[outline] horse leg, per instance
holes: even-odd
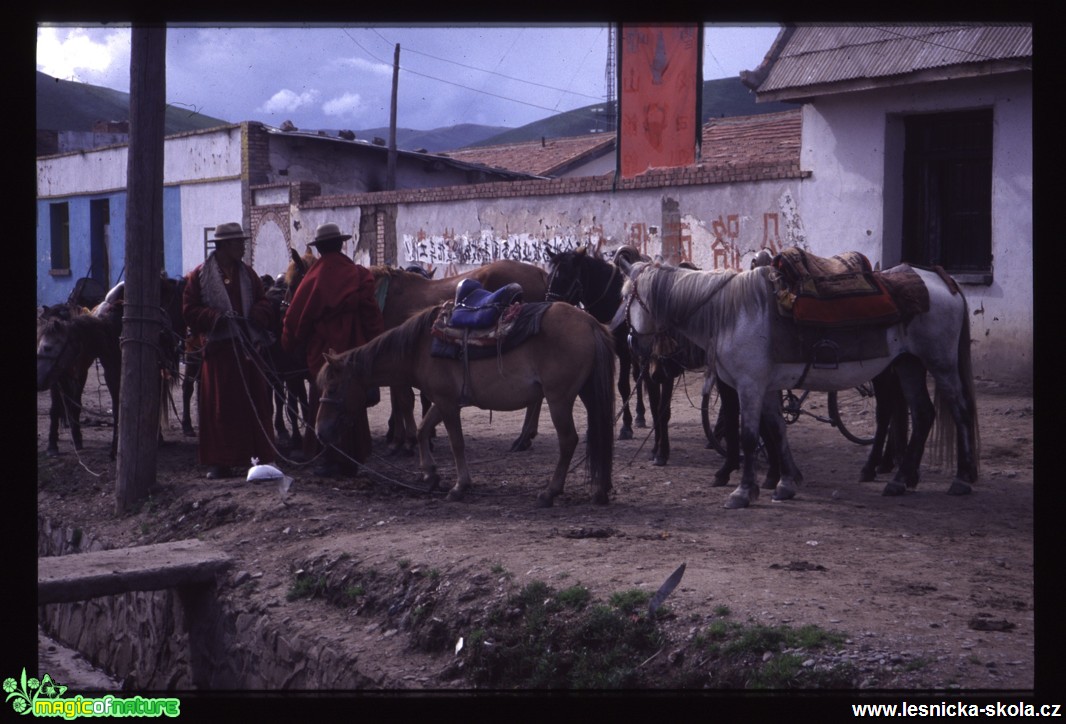
[[[936,412],[926,386],[926,371],[919,359],[911,355],[902,355],[894,364],[895,373],[898,379],[902,393],[906,399],[913,425],[911,436],[900,460],[899,468],[893,480],[885,486],[882,494],[886,496],[901,496],[907,488],[916,488],[920,477],[920,465],[927,439],[935,418]]]
[[[627,342],[623,342],[621,346],[616,345],[619,367],[617,387],[622,406],[622,425],[619,431],[618,440],[629,440],[633,438],[633,421],[629,406],[631,393],[630,380],[632,365],[632,359]]]
[[[869,455],[860,472],[859,482],[871,482],[875,480],[876,472],[888,472],[882,469],[885,460],[886,452],[885,448],[887,437],[894,418],[896,399],[896,393],[899,388],[898,379],[890,366],[873,378],[872,382],[875,398],[875,414],[876,424],[874,438]]]
[[[646,366],[641,364],[635,364],[633,368],[634,378],[634,389],[636,396],[634,425],[639,428],[646,428],[646,410],[643,395],[643,391],[647,388],[649,396],[649,405],[652,405],[650,388],[652,383],[649,382],[646,375],[641,373],[646,372]],[[654,408],[652,413],[654,416]]]
[[[548,404],[551,417],[557,433],[559,444],[559,456],[553,476],[547,489],[539,494],[537,500],[537,507],[551,507],[555,498],[562,493],[568,469],[579,441],[573,417],[573,399],[568,402],[561,400],[549,400]]]
[[[447,501],[461,501],[472,482],[465,454],[465,440],[463,435],[460,414],[460,409],[457,404],[452,410],[444,412],[435,403],[430,412],[434,409],[439,409],[447,432],[455,463],[457,476],[456,482],[447,495]],[[425,437],[425,443],[428,447],[428,431],[433,428],[424,421],[419,430],[419,438]]]
[[[191,422],[191,400],[195,390],[196,378],[198,375],[199,367],[193,367],[186,363],[185,372],[182,382],[182,418],[181,423],[183,435],[188,436],[195,436],[196,434]],[[191,372],[191,368],[196,371]]]
[[[401,453],[410,454],[417,443],[416,438],[418,429],[414,422],[414,406],[415,402],[413,389],[407,387],[390,387],[390,397],[392,409],[392,419],[393,423],[391,437],[387,439],[390,449],[390,455]]]
[[[288,447],[293,444],[285,423],[287,396],[285,388],[285,382],[279,381],[276,385],[272,385],[272,397],[274,405],[274,425],[276,438],[276,442],[279,447]]]
[[[765,397],[760,424],[760,430],[764,440],[770,467],[767,476],[767,483],[773,479],[777,480],[772,498],[775,503],[795,498],[798,484],[802,482],[803,477],[794,461],[787,438],[787,427],[781,413],[781,408],[776,395]],[[769,486],[764,482],[764,488]]]
[[[670,448],[668,427],[672,412],[671,407],[674,378],[668,376],[661,384],[649,383],[649,401],[651,397],[650,390],[654,387],[658,388],[658,401],[652,403],[654,434],[656,441],[654,451],[654,466],[667,466],[670,454]]]
[[[727,486],[731,472],[740,468],[739,413],[739,399],[735,389],[727,385],[717,378],[715,383],[719,393],[720,404],[718,417],[712,434],[719,435],[725,440],[726,456],[722,466],[714,475],[712,487]]]
[[[750,389],[744,391],[738,390],[740,401],[740,440],[743,459],[742,481],[729,497],[724,507],[728,509],[744,508],[757,499],[759,494],[759,489],[755,482],[755,455],[759,437],[759,422],[765,394],[761,388],[754,392],[756,386],[749,384]]]
[[[49,432],[46,453],[48,457],[53,457],[58,455],[58,441],[60,421],[65,414],[64,409],[64,403],[61,390],[60,383],[57,382],[50,387]]]
[[[653,444],[649,459],[657,466],[665,464],[661,461],[660,450],[661,439],[660,434],[660,430],[658,421],[662,402],[662,386],[655,381],[649,378],[645,384],[648,394],[648,404],[651,411],[652,420]],[[640,383],[637,383],[636,387],[639,391]]]
[[[429,441],[430,437],[430,432],[441,420],[441,414],[438,407],[431,405],[424,415],[422,422],[418,429],[417,436],[420,462],[421,480],[427,487],[427,492],[433,492],[439,487],[440,477],[432,453]]]
[[[533,438],[537,435],[539,422],[539,419],[542,403],[541,399],[527,408],[522,430],[519,436],[511,446],[510,451],[514,452],[527,450],[531,447]]]

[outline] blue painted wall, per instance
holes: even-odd
[[[91,202],[106,199],[109,205],[110,223],[108,288],[125,279],[126,213],[126,192],[118,192],[113,194],[79,196],[38,200],[37,211],[37,306],[61,303],[67,299],[79,279],[90,274],[91,230],[90,216]],[[164,187],[163,198],[164,267],[169,276],[176,277],[182,274],[181,220],[180,187]],[[55,202],[68,204],[70,269],[69,275],[55,275],[51,273],[51,207]]]

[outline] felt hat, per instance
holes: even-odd
[[[239,222],[228,222],[219,225],[215,228],[214,241],[239,240],[248,240],[250,237],[244,233],[242,226]]]
[[[308,245],[314,246],[320,242],[338,241],[342,242],[352,238],[351,235],[342,234],[339,226],[335,223],[324,223],[317,227],[315,237]]]

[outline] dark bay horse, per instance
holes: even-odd
[[[495,291],[511,283],[519,283],[523,289],[523,300],[528,303],[543,301],[547,290],[547,274],[535,265],[509,260],[498,260],[459,275],[437,279],[427,278],[424,274],[385,266],[370,267],[377,283],[378,301],[381,306],[386,330],[396,328],[415,314],[453,299],[459,282],[469,278],[477,280],[487,291]],[[390,387],[390,397],[392,402],[393,438],[388,442],[396,449],[414,447],[417,428],[414,421],[414,394],[410,388]],[[541,401],[530,403],[520,437],[512,445],[512,451],[527,450],[537,433]]]
[[[686,371],[698,371],[703,375],[707,366],[706,356],[702,349],[678,335],[635,335],[626,323],[614,327],[615,350],[619,360],[618,392],[622,400],[622,426],[618,436],[620,440],[631,439],[633,419],[629,412],[628,401],[632,388],[638,395],[637,413],[641,413],[639,392],[642,384],[647,391],[652,417],[654,442],[651,457],[655,465],[667,465],[670,453],[669,426],[673,389],[676,380]],[[572,304],[581,303],[587,311],[603,323],[611,322],[622,302],[622,288],[625,276],[617,265],[589,252],[583,247],[576,250],[557,253],[550,250],[549,299],[566,301]],[[616,260],[637,261],[641,258],[636,248],[625,246],[616,251]]]
[[[58,428],[60,419],[64,419],[71,432],[74,449],[81,450],[83,446],[80,421],[82,395],[89,370],[96,360],[100,360],[111,399],[114,424],[110,456],[113,460],[117,453],[119,394],[121,371],[120,327],[112,317],[100,317],[87,313],[72,313],[67,304],[45,308],[38,320],[37,341],[37,390],[51,390],[52,400],[47,455],[58,455]]]
[[[771,352],[777,313],[770,267],[761,267],[745,272],[699,272],[640,262],[633,265],[622,264],[629,278],[624,289],[626,315],[632,327],[645,334],[667,329],[679,331],[715,356],[716,373],[739,393],[742,447],[745,459],[741,483],[725,505],[731,508],[745,507],[759,495],[754,482],[754,453],[760,419],[779,410],[775,392],[782,389],[843,390],[860,384],[893,365],[910,409],[914,429],[894,481],[887,486],[884,494],[897,495],[918,478],[918,469],[934,416],[927,406],[926,371],[933,376],[942,413],[936,416],[939,424],[952,423],[957,456],[957,472],[948,492],[954,495],[968,494],[978,475],[978,436],[970,350],[969,320],[966,301],[955,285],[934,271],[913,269],[930,296],[928,309],[903,322],[867,328],[872,348],[877,348],[876,356],[860,361],[844,361],[831,368],[776,362]],[[775,499],[783,500],[795,496],[795,478],[786,470],[775,491]],[[782,453],[788,453],[783,421],[779,422]]]
[[[593,503],[607,504],[612,474],[614,398],[614,357],[612,339],[602,324],[584,312],[567,304],[551,304],[543,314],[539,332],[510,351],[485,359],[469,361],[467,370],[462,361],[431,356],[431,330],[441,308],[425,309],[361,347],[336,356],[329,356],[317,380],[323,394],[315,426],[322,441],[334,441],[346,410],[365,404],[365,390],[370,386],[417,387],[427,394],[433,403],[418,429],[421,476],[432,490],[440,482],[429,444],[429,431],[443,420],[455,460],[458,479],[447,495],[450,500],[460,499],[471,484],[460,417],[461,406],[466,403],[487,410],[518,410],[546,400],[559,440],[559,457],[549,485],[538,497],[538,505],[547,508],[562,491],[568,469],[579,440],[573,416],[574,401],[580,397],[588,412],[587,455]]]

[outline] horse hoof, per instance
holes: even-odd
[[[532,439],[520,439],[515,441],[512,445],[510,449],[511,452],[519,452],[527,450],[531,448],[532,443]]]
[[[794,498],[796,493],[794,489],[779,484],[775,487],[775,491],[772,497],[772,501],[779,502],[790,500]]]
[[[553,497],[550,493],[542,492],[537,496],[536,505],[539,508],[549,508],[553,506]]]
[[[597,505],[607,505],[609,501],[608,491],[604,490],[597,490],[592,496],[592,502]]]
[[[739,509],[748,507],[750,502],[747,496],[735,494],[733,494],[728,497],[724,507],[727,509]]]
[[[435,473],[427,475],[423,475],[422,482],[425,487],[427,492],[432,492],[438,489],[440,481],[440,476]]]
[[[646,428],[646,421],[644,417],[638,417],[634,421],[635,427],[643,429]]]
[[[894,480],[893,482],[887,483],[884,488],[882,494],[884,496],[900,496],[904,494],[906,489],[904,484]]]
[[[627,426],[623,426],[620,431],[618,436],[618,440],[629,440],[633,439],[633,435],[632,428]]]
[[[864,468],[860,473],[858,482],[875,482],[875,472],[871,470]]]
[[[658,455],[651,458],[653,466],[658,466],[662,467],[667,465],[667,458]]]
[[[955,479],[947,491],[949,495],[967,495],[972,493],[972,485],[969,483],[959,479]]]
[[[448,493],[446,497],[447,500],[453,502],[458,502],[463,500],[464,495],[463,491],[456,488],[452,488]]]
[[[58,449],[51,449],[51,448],[46,451],[46,456],[52,458],[50,457],[55,457],[59,456],[59,452]]]
[[[728,475],[722,476],[715,475],[712,479],[710,486],[713,487],[723,487],[727,485],[729,477]]]

